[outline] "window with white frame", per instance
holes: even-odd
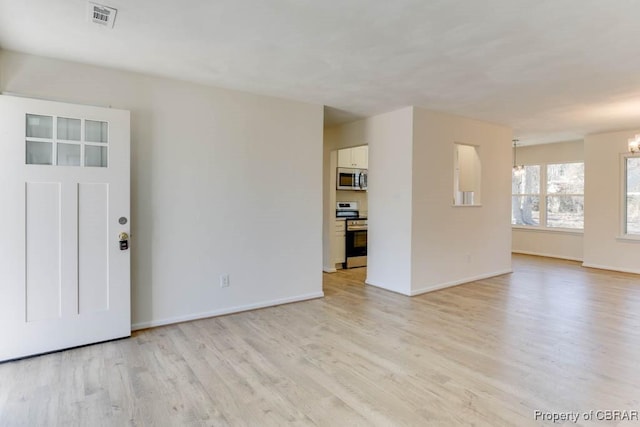
[[[546,226],[556,228],[584,229],[584,163],[562,163],[560,164],[548,164],[546,170],[546,177],[547,189],[545,197],[546,203]]]
[[[514,169],[512,173],[512,225],[538,226],[540,223],[540,165],[527,165],[518,170]]]
[[[580,162],[524,166],[520,171],[514,170],[512,177],[512,224],[518,226],[531,226],[545,228],[584,229],[584,163]]]
[[[640,236],[640,156],[635,155],[626,155],[624,158],[624,197],[623,198],[624,206],[623,210],[624,214],[624,234],[634,236]]]

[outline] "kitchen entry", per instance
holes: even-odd
[[[333,267],[337,269],[363,267],[367,265],[368,227],[368,146],[362,146],[337,150],[331,167],[334,172],[335,184],[331,186],[335,200],[335,233],[332,237],[331,258]]]

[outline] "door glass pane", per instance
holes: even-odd
[[[57,122],[57,139],[67,140],[80,141],[81,135],[81,119],[72,119],[68,118],[58,117]]]
[[[93,142],[108,143],[108,123],[99,121],[85,120],[85,141],[89,142]]]
[[[108,163],[107,157],[108,155],[108,151],[107,147],[95,146],[85,145],[85,166],[94,167],[107,167]]]
[[[26,117],[26,137],[42,138],[46,138],[53,139],[53,118],[50,116],[43,116],[39,115],[27,114]]]
[[[69,144],[57,143],[57,165],[62,166],[80,166],[81,150],[80,145],[73,144]]]
[[[52,165],[52,143],[46,142],[26,141],[26,164],[47,165]]]

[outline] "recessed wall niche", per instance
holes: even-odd
[[[454,143],[454,180],[453,203],[456,206],[477,206],[481,204],[481,162],[480,158],[479,147],[470,144]]]

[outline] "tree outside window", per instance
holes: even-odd
[[[547,184],[546,201],[546,223],[547,227],[551,227],[580,229],[584,229],[584,163],[564,163],[562,164],[553,164],[547,165],[547,169],[546,180]]]
[[[540,165],[526,165],[519,171],[514,170],[512,174],[512,225],[549,228],[584,229],[584,162],[567,163]],[[635,201],[637,207],[640,208],[640,180],[639,178],[637,197]],[[640,234],[640,209],[636,210],[638,230]],[[637,173],[640,179],[640,160]]]
[[[527,165],[521,171],[512,171],[512,225],[519,225],[538,226],[540,223],[540,165]]]

